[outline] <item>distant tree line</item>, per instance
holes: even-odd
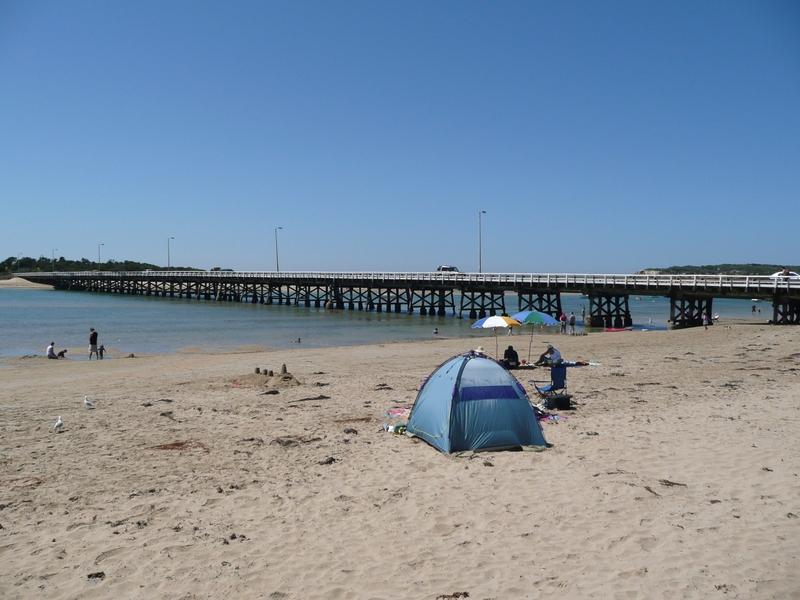
[[[0,275],[8,276],[16,272],[56,271],[60,272],[83,271],[140,271],[151,270],[156,271],[179,270],[183,271],[202,270],[193,267],[173,266],[168,268],[152,264],[133,261],[122,261],[110,260],[100,263],[83,258],[77,261],[59,257],[54,260],[48,257],[41,256],[37,259],[29,257],[12,257],[0,262]],[[666,268],[651,268],[638,271],[639,274],[690,275],[696,274],[749,275],[772,275],[787,266],[792,271],[800,272],[800,266],[746,263],[748,264],[727,264],[692,266],[674,266]],[[211,271],[221,271],[220,267],[214,267]]]
[[[111,260],[100,263],[84,258],[80,260],[68,260],[64,257],[60,257],[53,260],[49,257],[41,256],[37,259],[29,257],[10,257],[0,263],[0,274],[8,275],[17,272],[32,272],[55,271],[61,272],[82,271],[140,271],[151,270],[155,271],[178,270],[201,270],[191,267],[173,266],[168,269],[157,265],[132,261],[121,261]]]
[[[766,264],[758,264],[748,263],[746,264],[726,264],[694,266],[690,265],[684,266],[674,266],[666,268],[653,268],[640,271],[638,273],[646,273],[670,275],[743,275],[769,276],[781,270],[786,266],[793,271],[800,271],[798,266]]]

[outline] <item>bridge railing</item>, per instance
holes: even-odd
[[[701,290],[750,292],[754,295],[783,292],[800,293],[800,278],[741,275],[665,275],[643,274],[564,274],[429,272],[400,272],[252,271],[89,271],[85,272],[43,272],[17,273],[19,277],[41,280],[62,278],[129,279],[157,280],[180,279],[184,280],[271,279],[279,283],[294,281],[320,281],[359,284],[405,284],[410,282],[448,284],[455,287],[480,285],[511,288],[523,287],[544,288],[558,288],[564,291],[589,291],[593,289],[620,289],[628,292],[674,290],[697,291]]]

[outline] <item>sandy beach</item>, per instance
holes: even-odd
[[[384,416],[389,409],[411,406],[422,381],[446,358],[471,349],[467,340],[446,340],[331,349],[233,349],[229,352],[188,352],[88,362],[84,356],[53,362],[41,357],[5,359],[0,367],[0,596],[7,598],[445,598],[800,598],[800,350],[796,328],[736,322],[682,331],[602,333],[583,336],[535,335],[534,354],[553,342],[568,360],[597,362],[601,365],[570,369],[568,383],[576,408],[542,424],[550,448],[542,452],[500,452],[448,457],[416,439],[383,432],[382,423],[403,421]],[[527,357],[527,336],[501,337],[500,348],[511,342]],[[530,394],[529,379],[546,376],[541,370],[516,372]],[[292,377],[255,375],[255,367],[279,372],[284,363]],[[65,422],[61,433],[52,430],[58,416]],[[84,394],[97,404],[95,410],[84,407]],[[483,347],[495,349],[489,332]]]
[[[12,278],[0,280],[0,288],[13,289],[54,289],[53,286],[33,282],[17,277],[10,277]]]

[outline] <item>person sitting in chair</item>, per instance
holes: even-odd
[[[539,365],[549,366],[558,364],[562,362],[562,356],[560,352],[550,344],[548,344],[547,349],[539,358],[534,364]]]
[[[518,354],[511,344],[504,352],[504,357],[502,362],[503,366],[507,369],[516,369],[519,365],[519,359]]]

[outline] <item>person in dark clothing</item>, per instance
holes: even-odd
[[[516,369],[519,365],[519,359],[518,354],[510,344],[504,353],[504,357],[502,362],[504,367],[507,369]]]
[[[90,328],[89,345],[89,360],[91,360],[93,352],[99,361],[99,356],[97,343],[98,337],[98,332],[94,328]]]

